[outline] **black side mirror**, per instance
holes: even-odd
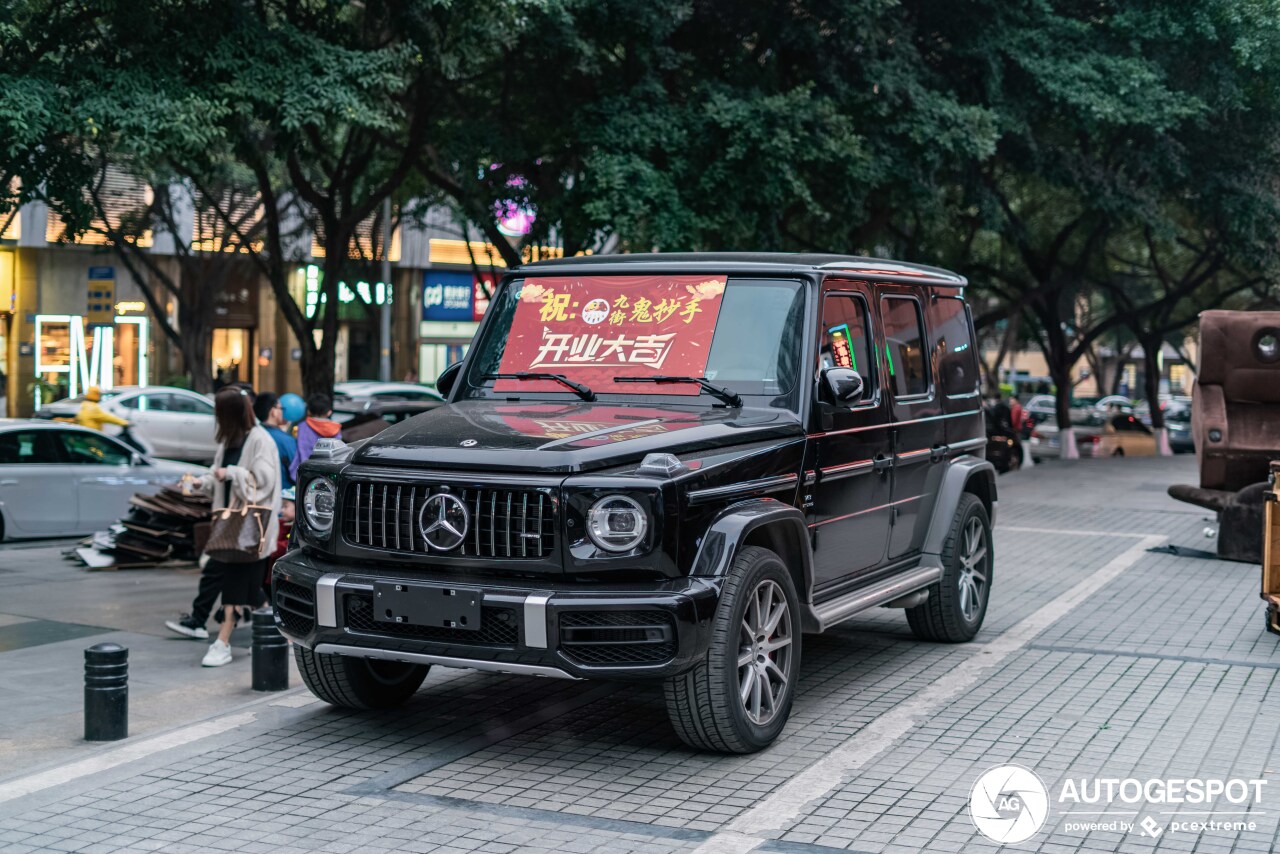
[[[848,368],[829,368],[824,370],[823,377],[834,399],[838,405],[852,406],[858,403],[862,398],[864,391],[863,380],[858,372]]]
[[[445,369],[439,376],[436,382],[436,389],[443,397],[448,398],[460,374],[462,367],[462,362],[456,362]]]

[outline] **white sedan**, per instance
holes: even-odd
[[[61,423],[35,420],[0,419],[0,539],[80,535],[102,530],[125,515],[133,494],[155,492],[163,485],[177,482],[186,471],[197,474],[206,470],[199,466],[144,457],[120,442],[97,431]]]
[[[131,435],[140,441],[149,454],[164,458],[210,463],[216,451],[214,411],[213,403],[208,397],[182,388],[159,386],[121,386],[103,392],[100,404],[103,410],[132,422]],[[70,418],[75,416],[84,398],[80,396],[55,402],[42,407],[37,418]],[[109,426],[106,431],[110,435],[118,434],[120,427]]]

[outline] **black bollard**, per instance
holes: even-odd
[[[84,735],[86,741],[111,741],[127,738],[128,731],[128,649],[114,643],[100,643],[85,650]]]
[[[289,642],[279,631],[275,623],[273,611],[268,607],[252,612],[252,689],[256,691],[279,691],[288,689],[289,672],[288,667]]]

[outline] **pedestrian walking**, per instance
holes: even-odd
[[[291,467],[290,476],[296,484],[299,466],[308,459],[320,438],[334,438],[339,436],[341,431],[340,425],[328,419],[332,413],[332,400],[327,394],[315,393],[307,398],[307,417],[298,428],[297,440],[298,452]]]
[[[298,453],[298,441],[284,429],[287,423],[279,396],[271,392],[262,392],[254,402],[254,412],[260,422],[276,444],[280,459],[282,482],[282,490],[291,490],[295,482],[290,472],[294,460]]]
[[[276,444],[265,428],[258,424],[247,394],[238,388],[227,387],[215,396],[216,437],[218,444],[212,470],[195,480],[195,489],[211,497],[213,510],[250,505],[269,507],[266,531],[256,560],[233,563],[206,557],[201,587],[190,617],[165,624],[172,630],[187,637],[206,638],[207,604],[201,614],[202,599],[216,583],[223,610],[223,620],[218,636],[202,660],[202,665],[212,667],[228,664],[232,659],[229,639],[236,622],[236,609],[255,607],[262,602],[261,583],[267,559],[276,548],[281,500],[280,459]]]

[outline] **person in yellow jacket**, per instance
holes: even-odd
[[[100,431],[105,424],[112,424],[120,426],[128,426],[130,422],[103,410],[99,404],[101,393],[99,387],[91,386],[87,390],[83,401],[74,419],[74,424]]]

